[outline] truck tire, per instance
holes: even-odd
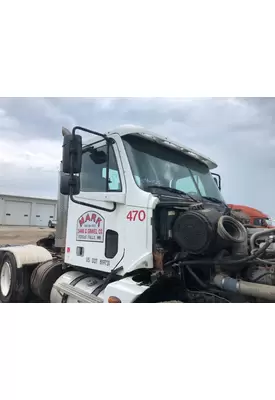
[[[1,256],[0,265],[0,302],[5,303],[21,303],[25,301],[28,295],[29,291],[29,273],[26,267],[17,268],[16,260],[12,253],[6,252]]]
[[[44,302],[50,302],[50,295],[53,285],[56,281],[64,272],[62,268],[63,264],[62,260],[54,260],[50,260],[38,265],[33,271],[31,277],[30,282],[32,293]]]

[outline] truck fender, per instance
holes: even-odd
[[[4,247],[0,248],[0,262],[6,252],[13,254],[15,259],[17,268],[21,268],[25,265],[32,265],[41,263],[47,261],[52,260],[52,256],[50,252],[44,248],[39,246],[33,245],[26,245],[22,246],[12,246]]]
[[[27,299],[29,292],[30,268],[22,268],[26,265],[35,265],[48,260],[52,260],[52,256],[50,252],[41,247],[33,245],[27,245],[25,246],[9,246],[0,248],[0,302],[4,303],[23,302]]]
[[[149,289],[149,286],[144,285],[136,283],[131,277],[127,277],[117,281],[110,283],[106,288],[104,292],[104,302],[108,304],[108,297],[114,296],[118,298],[123,303],[131,303],[135,301],[139,296]]]

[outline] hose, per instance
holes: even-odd
[[[190,260],[186,260],[185,258],[178,258],[168,262],[164,264],[164,268],[165,267],[169,266],[177,262],[181,262],[187,265],[224,265],[222,266],[229,265],[234,265],[246,263],[256,259],[261,255],[263,254],[273,241],[273,236],[269,237],[267,242],[259,249],[251,255],[240,259],[233,260],[215,259]]]
[[[270,245],[273,241],[273,236],[270,236],[265,244],[258,250],[251,255],[241,259],[235,260],[230,260],[225,263],[224,263],[222,259],[219,263],[221,265],[233,265],[246,262],[257,259],[260,255],[264,254],[266,250]]]
[[[220,217],[219,222],[218,220],[217,232],[222,239],[236,243],[241,243],[247,240],[247,232],[245,228],[240,222],[229,216],[224,215]],[[236,235],[237,233],[237,237],[233,236],[229,233],[232,230]],[[225,229],[225,224],[228,228],[229,229]]]
[[[265,299],[271,301],[275,301],[275,286],[268,285],[251,282],[247,282],[242,280],[238,280],[222,274],[217,274],[214,278],[214,284],[218,287],[224,290],[242,294],[242,295]]]
[[[271,228],[273,229],[265,229],[267,230],[257,232],[253,234],[250,238],[250,243],[251,251],[253,251],[256,247],[256,245],[255,240],[261,236],[265,236],[266,235],[270,236],[270,234],[275,233],[275,228]]]
[[[275,260],[272,260],[268,259],[270,260],[265,260],[258,258],[255,260],[263,264],[271,266],[275,266]]]
[[[250,280],[252,281],[251,282],[255,283],[257,282],[264,277],[268,275],[272,275],[272,272],[265,272],[255,278]]]

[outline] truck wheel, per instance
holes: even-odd
[[[24,302],[28,294],[29,290],[29,277],[27,269],[23,267],[18,270],[15,258],[13,254],[6,252],[3,257],[0,264],[0,301],[3,303],[7,303]]]
[[[40,299],[45,302],[50,302],[50,295],[53,285],[56,281],[64,272],[62,268],[63,264],[62,260],[56,259],[58,260],[50,260],[43,263],[37,266],[33,271],[30,279],[31,283],[31,289],[34,295]]]

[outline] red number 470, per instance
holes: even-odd
[[[146,216],[146,214],[144,210],[131,210],[133,211],[129,211],[126,218],[130,221],[133,222],[137,220],[141,221],[141,222],[145,220]]]

